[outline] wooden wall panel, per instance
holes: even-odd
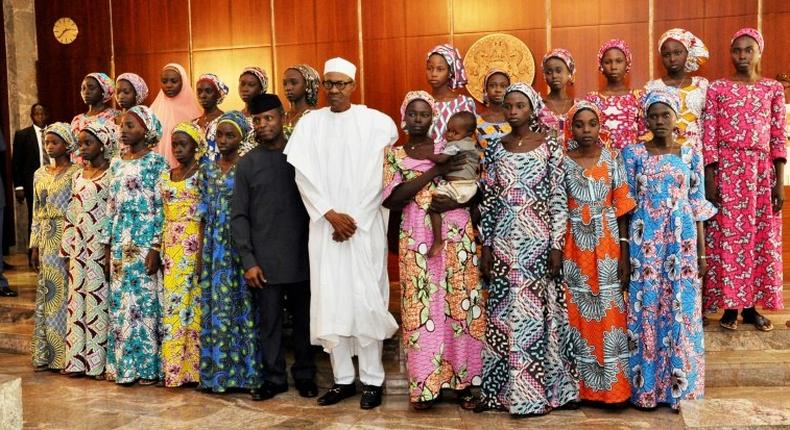
[[[534,0],[530,1],[516,0],[500,1],[496,2],[496,7],[491,7],[491,0],[453,0],[453,30],[456,34],[460,33],[503,32],[528,29],[545,29],[546,25],[545,12],[545,2]]]
[[[790,11],[785,12],[765,14],[763,18],[763,32],[765,40],[765,51],[762,56],[762,72],[765,77],[775,78],[778,73],[790,73],[790,50],[788,44],[787,30],[790,29]],[[786,3],[790,5],[790,1]],[[786,8],[790,10],[790,6]]]
[[[243,0],[191,0],[192,46],[194,51],[240,47],[252,47],[271,46],[271,9],[269,1]]]
[[[113,0],[112,5],[113,33],[113,41],[116,57],[132,54],[189,51],[189,29],[188,0],[168,0],[165,8],[162,1],[152,0]]]

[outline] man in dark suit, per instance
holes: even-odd
[[[13,179],[15,187],[15,196],[18,203],[25,201],[28,211],[28,225],[27,229],[29,238],[32,221],[33,189],[33,179],[35,171],[42,165],[49,162],[48,157],[44,149],[43,138],[43,130],[48,121],[48,110],[44,105],[37,103],[31,107],[31,117],[33,124],[29,127],[17,131],[14,135],[12,160],[13,168]]]

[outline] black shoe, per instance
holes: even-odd
[[[382,401],[382,386],[364,385],[361,399],[360,404],[361,409],[372,409],[381,405]]]
[[[8,287],[2,287],[4,288],[0,288],[0,296],[7,297],[14,297],[19,296],[17,292],[12,290]]]
[[[354,383],[350,384],[335,384],[323,395],[317,401],[320,406],[329,406],[337,403],[356,394],[356,387]]]
[[[295,380],[295,385],[301,397],[311,398],[318,396],[318,389],[316,384],[313,380],[307,379],[301,380]]]
[[[272,398],[278,394],[288,391],[288,384],[276,384],[269,382],[265,382],[258,389],[254,389],[250,391],[252,398],[252,400],[257,401],[267,400]]]

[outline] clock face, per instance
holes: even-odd
[[[78,28],[75,22],[71,18],[63,17],[56,21],[53,27],[53,33],[57,41],[63,44],[71,44],[76,38],[78,34]]]

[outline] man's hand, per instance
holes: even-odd
[[[244,277],[248,285],[253,288],[265,288],[267,281],[263,272],[260,266],[256,265],[245,271]]]
[[[357,227],[356,222],[352,217],[346,214],[336,212],[333,210],[329,210],[324,216],[332,226],[334,230],[332,237],[336,242],[342,242],[347,240],[352,237],[355,232]]]

